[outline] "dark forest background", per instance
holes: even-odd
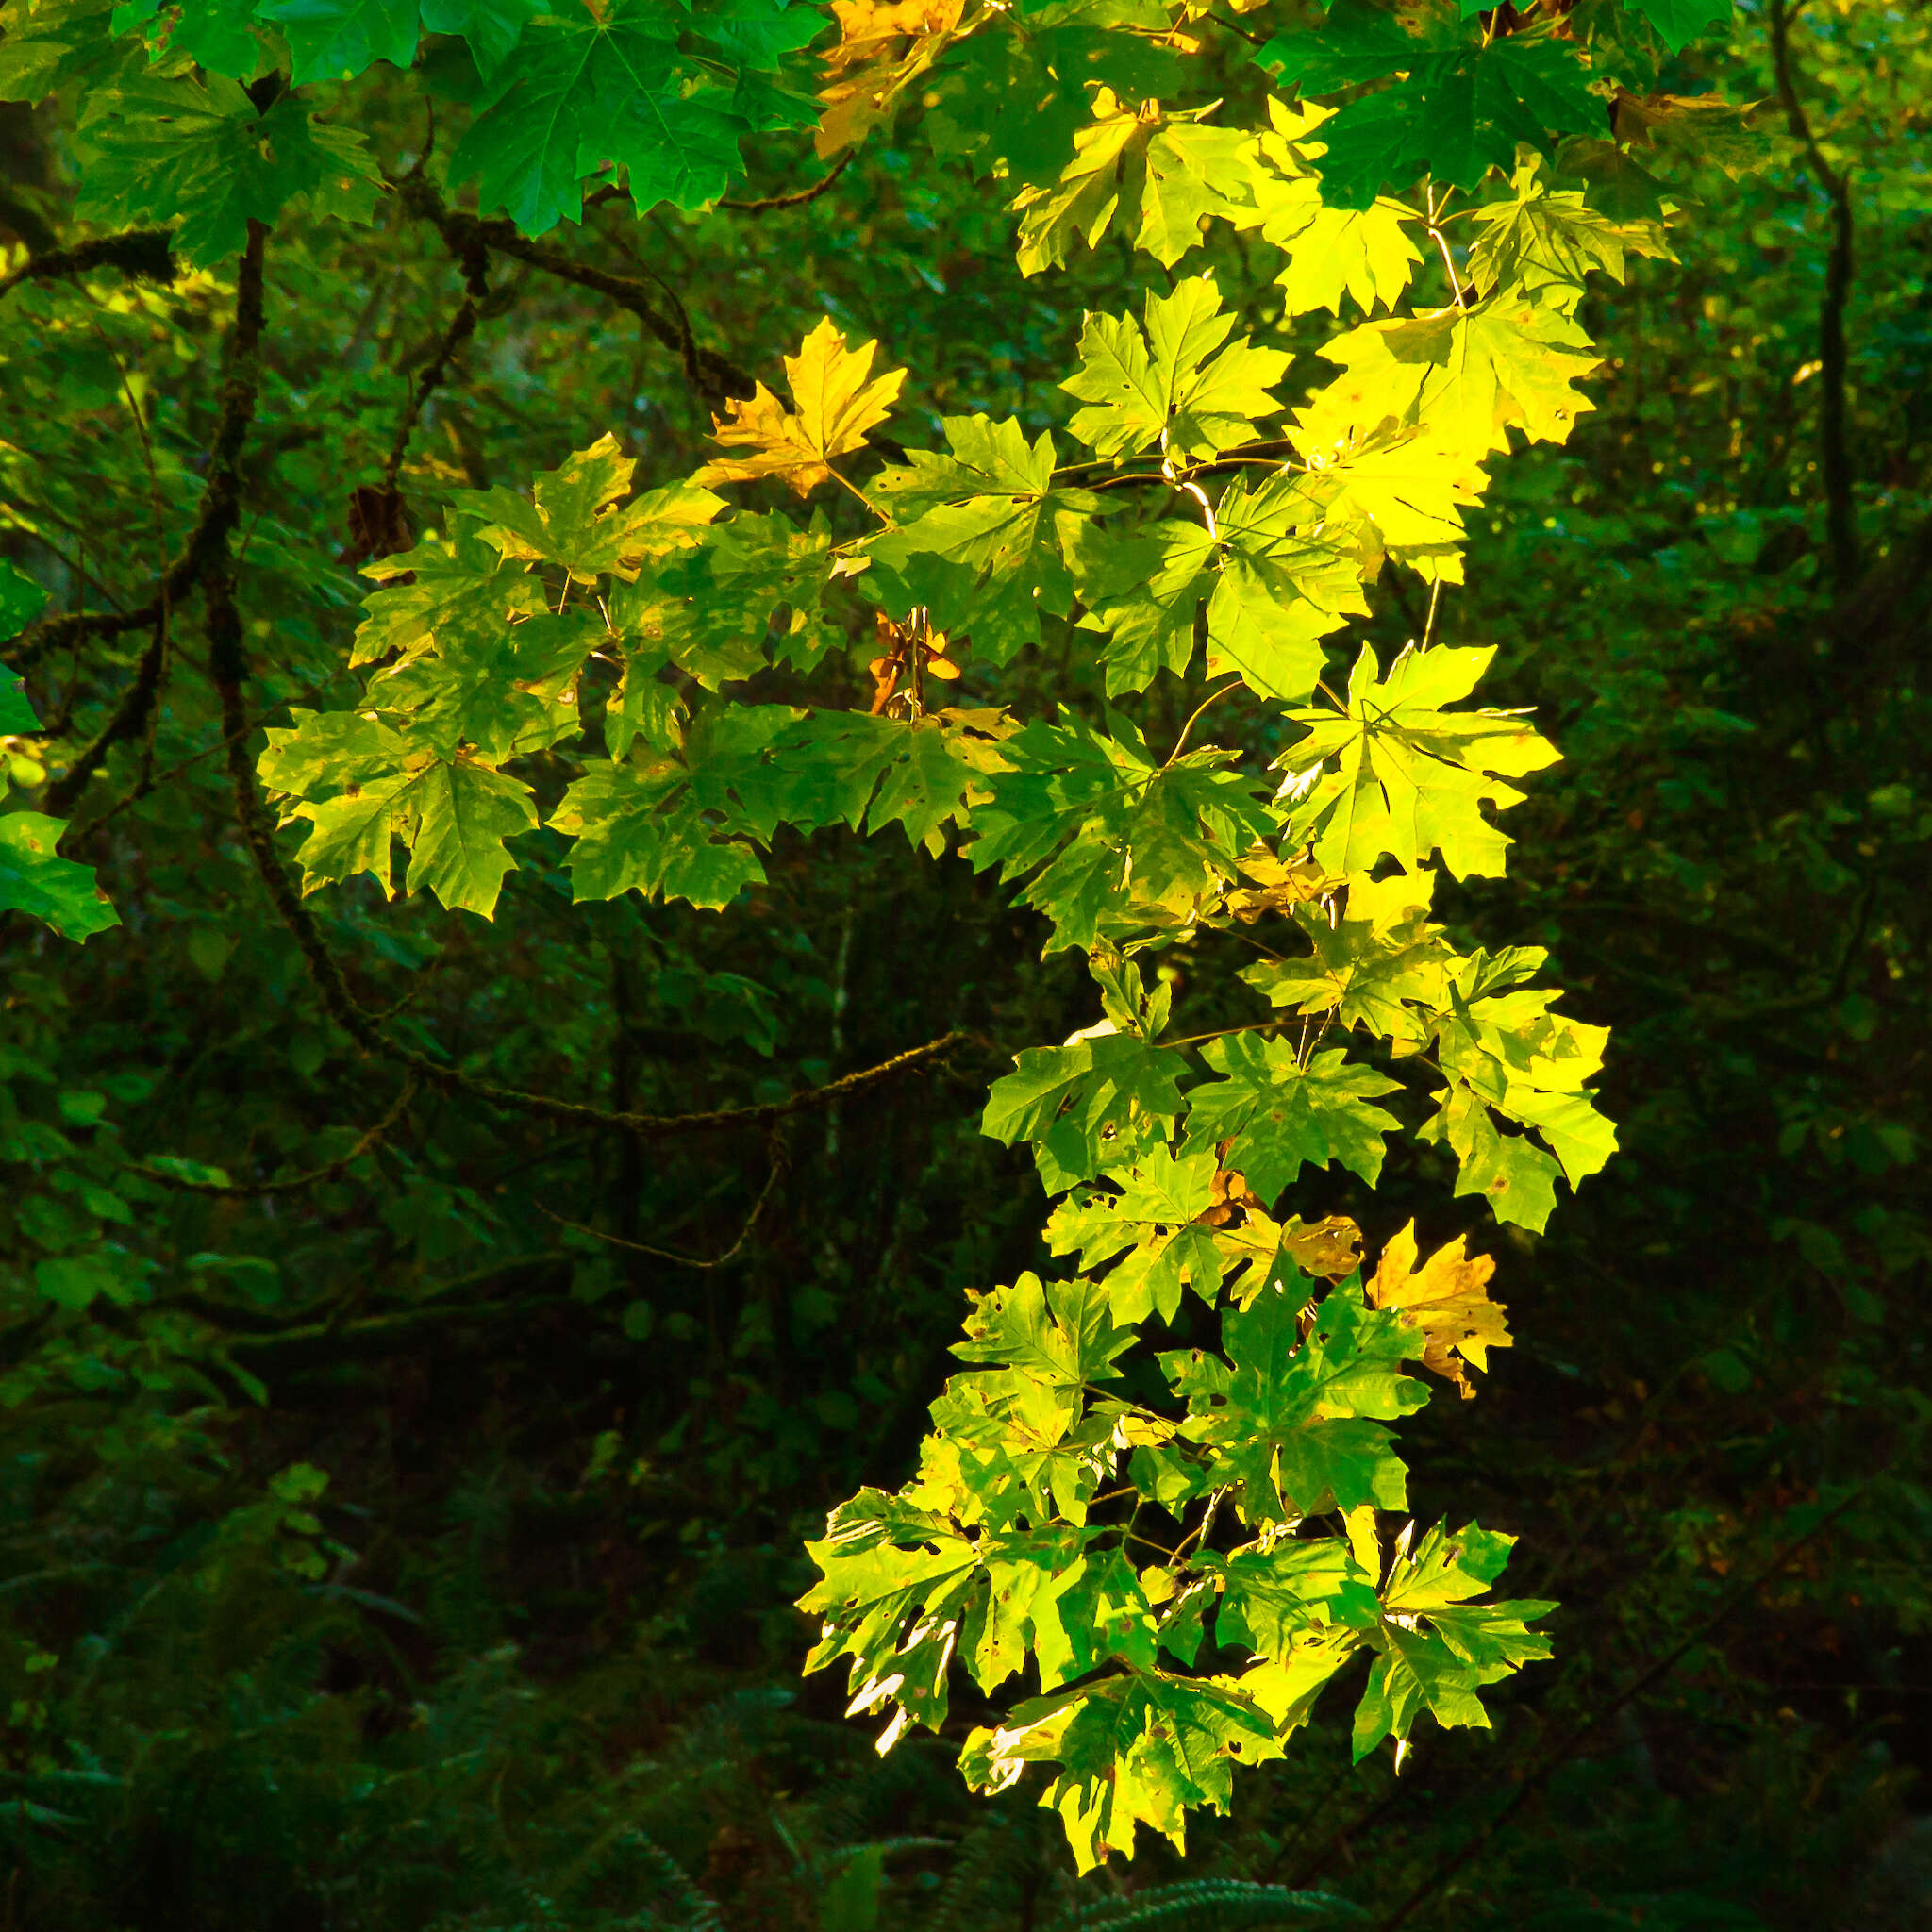
[[[0,1926],[221,1932],[554,1927],[1047,1928],[1151,1887],[1159,1924],[1249,1924],[1218,1878],[1307,1888],[1422,1927],[1848,1928],[1932,1926],[1932,1641],[1925,1474],[1932,730],[1924,685],[1932,585],[1932,20],[1911,6],[1813,0],[1774,72],[1763,8],[1678,64],[1670,86],[1762,103],[1763,165],[1683,178],[1678,253],[1591,295],[1598,408],[1569,442],[1500,463],[1441,634],[1501,646],[1499,702],[1530,706],[1567,755],[1513,819],[1512,872],[1449,908],[1488,942],[1546,945],[1577,1016],[1616,1029],[1602,1092],[1624,1151],[1536,1237],[1493,1228],[1407,1142],[1372,1197],[1337,1171],[1294,1206],[1492,1251],[1517,1340],[1471,1404],[1441,1403],[1407,1426],[1423,1520],[1449,1509],[1521,1535],[1511,1590],[1558,1599],[1557,1657],[1500,1691],[1494,1732],[1428,1732],[1398,1780],[1386,1752],[1352,1770],[1341,1715],[1237,1787],[1235,1812],[1075,1889],[1056,1823],[1022,1791],[970,1800],[942,1737],[876,1757],[831,1675],[803,1682],[805,1538],[855,1486],[904,1477],[971,1288],[1045,1262],[1032,1167],[976,1130],[985,1090],[1016,1051],[1093,1019],[1085,972],[960,861],[833,833],[779,844],[769,888],[723,916],[626,901],[573,908],[536,834],[492,925],[356,884],[310,902],[364,1001],[479,1078],[665,1113],[776,1099],[958,1030],[954,1052],[765,1133],[651,1140],[565,1127],[424,1090],[366,1151],[401,1082],[333,1031],[236,835],[195,609],[148,747],[123,746],[82,795],[67,853],[97,866],[125,923],[78,948],[15,913],[0,931]],[[1123,308],[1146,272],[1111,240],[1071,278],[1019,279],[997,195],[930,158],[910,125],[809,202],[688,217],[606,207],[541,248],[491,257],[482,318],[416,433],[400,481],[418,527],[448,487],[517,484],[612,427],[651,484],[704,459],[707,412],[641,312],[682,304],[696,340],[765,377],[823,310],[913,373],[890,433],[917,447],[948,412],[1056,422],[1079,308]],[[463,292],[440,233],[391,199],[370,230],[281,228],[269,249],[266,374],[240,525],[260,713],[344,682],[358,596],[348,492],[379,477],[407,394]],[[152,285],[107,274],[19,283],[0,300],[0,553],[68,604],[131,597],[186,526],[219,401],[224,276]],[[6,742],[15,803],[31,805],[119,701],[139,634],[39,665],[31,687],[51,736]],[[0,108],[0,235],[39,251],[82,235],[54,121]],[[1100,697],[1072,644],[1027,658],[1001,688],[1020,711]],[[392,172],[421,152],[420,102],[370,80],[366,125]],[[1206,264],[1265,327],[1272,267],[1217,228]],[[275,1191],[210,1196],[130,1172],[164,1157]],[[820,170],[777,140],[757,155],[751,195],[783,195]],[[1387,578],[1368,636],[1391,645],[1421,626],[1421,599]]]

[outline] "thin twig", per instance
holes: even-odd
[[[471,261],[465,264],[466,292],[447,330],[413,385],[382,470],[384,492],[393,494],[409,441],[428,398],[443,381],[457,351],[473,335],[478,320],[481,302],[487,298],[487,253],[479,248]]]
[[[405,209],[437,227],[449,250],[460,259],[479,246],[525,261],[559,279],[599,292],[633,314],[661,345],[684,358],[685,331],[658,308],[645,283],[579,263],[550,245],[526,240],[508,220],[484,220],[464,211],[446,208],[433,184],[419,171],[394,184]],[[732,396],[749,397],[757,385],[752,377],[728,358],[700,346],[691,358],[700,395],[709,403]]]
[[[207,479],[192,529],[148,601],[136,609],[109,613],[74,612],[39,620],[8,652],[13,668],[25,672],[47,655],[89,634],[113,635],[154,625],[168,608],[177,606],[219,556],[225,556],[228,538],[239,519],[239,458],[255,414],[258,390],[258,348],[263,317],[263,256],[269,229],[251,220],[237,281],[237,305],[215,437],[210,447]],[[49,792],[72,786],[68,809],[92,774],[92,763],[113,739],[104,738]],[[145,721],[144,712],[130,716],[129,729],[141,729]]]
[[[836,184],[854,158],[857,149],[848,149],[837,161],[826,175],[805,189],[778,195],[750,200],[721,199],[715,206],[735,211],[757,214],[797,207],[809,203],[826,192]]]
[[[781,1130],[774,1130],[771,1140],[769,1172],[764,1185],[736,1240],[723,1254],[708,1259],[688,1256],[604,1232],[557,1214],[537,1202],[538,1211],[558,1224],[589,1236],[612,1246],[647,1255],[691,1268],[708,1270],[724,1266],[738,1257],[757,1226],[782,1174],[789,1171],[789,1155]]]
[[[403,1116],[420,1090],[420,1080],[413,1072],[406,1077],[401,1093],[388,1113],[363,1133],[353,1148],[337,1159],[306,1174],[283,1180],[255,1183],[215,1183],[180,1177],[147,1164],[129,1163],[127,1171],[178,1191],[217,1197],[256,1197],[291,1193],[335,1179],[356,1161],[379,1147]]]
[[[166,285],[174,283],[177,271],[171,253],[173,232],[160,230],[135,230],[119,235],[87,240],[69,247],[32,255],[19,270],[0,280],[0,298],[27,281],[48,280],[84,274],[99,268],[112,268],[127,278]]]

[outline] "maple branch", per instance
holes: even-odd
[[[686,355],[689,332],[658,310],[645,283],[575,261],[556,248],[523,237],[507,218],[488,220],[445,206],[432,182],[420,170],[393,184],[406,210],[437,227],[449,250],[460,259],[480,247],[526,262],[558,278],[602,294],[634,315],[660,345],[680,355],[688,378],[707,404],[754,394],[756,381],[728,358],[694,344]]]
[[[67,818],[114,744],[144,733],[160,687],[171,609],[225,551],[228,538],[239,519],[239,459],[255,414],[259,386],[259,342],[264,316],[263,262],[268,227],[252,220],[238,271],[235,320],[228,339],[221,408],[205,486],[193,526],[178,558],[161,575],[155,597],[139,612],[121,615],[153,625],[153,636],[130,685],[106,726],[45,794],[44,808],[51,817]],[[29,628],[26,645],[12,654],[16,666],[25,669],[47,650],[69,620],[56,619]],[[122,629],[138,627],[135,620],[116,624]],[[99,626],[88,619],[82,628]]]
[[[363,1052],[407,1067],[427,1085],[535,1116],[625,1131],[655,1139],[766,1124],[824,1106],[945,1055],[972,1037],[958,1030],[826,1084],[774,1102],[665,1116],[612,1110],[480,1080],[394,1039],[358,999],[280,858],[245,746],[247,731],[241,686],[246,668],[232,581],[225,571],[208,580],[210,671],[220,697],[227,760],[235,792],[237,820],[270,900],[305,956],[325,1008]]]
[[[806,205],[825,193],[841,177],[856,155],[857,149],[846,149],[824,178],[805,189],[778,195],[748,200],[721,199],[715,206],[734,211],[758,214]]]
[[[101,268],[113,268],[129,279],[172,286],[178,273],[171,252],[173,233],[167,230],[136,230],[118,235],[84,241],[66,248],[55,248],[30,255],[29,259],[11,275],[0,278],[0,298],[28,281],[50,280],[80,275]]]
[[[411,436],[430,395],[444,380],[456,353],[474,333],[480,314],[480,307],[489,295],[487,277],[488,253],[478,246],[464,261],[465,295],[450,324],[414,385],[384,464],[382,475],[384,493],[392,497],[397,491],[397,479]]]
[[[129,1163],[127,1171],[178,1191],[217,1197],[261,1197],[299,1191],[338,1177],[358,1159],[378,1148],[400,1121],[420,1090],[420,1078],[412,1072],[406,1079],[398,1099],[381,1119],[366,1130],[351,1149],[338,1158],[306,1174],[283,1180],[243,1184],[208,1182],[179,1176],[147,1164]]]
[[[228,537],[239,521],[239,458],[255,416],[259,384],[259,343],[264,313],[263,259],[269,228],[252,220],[238,271],[235,320],[228,339],[219,419],[210,450],[207,478],[194,523],[181,549],[142,607],[121,612],[74,612],[38,621],[8,652],[15,670],[26,671],[47,655],[90,634],[113,635],[154,625],[192,589],[225,550]],[[108,729],[49,791],[47,798],[65,797],[68,809],[85,788],[102,756],[114,741],[142,728],[154,691],[141,696],[140,675]],[[49,803],[50,814],[66,815]]]
[[[774,1127],[771,1136],[769,1171],[766,1181],[736,1240],[723,1254],[708,1259],[687,1256],[607,1233],[563,1217],[535,1202],[538,1211],[557,1224],[613,1246],[668,1260],[682,1266],[704,1270],[723,1267],[738,1257],[758,1224],[782,1174],[790,1171],[790,1158],[782,1129]]]

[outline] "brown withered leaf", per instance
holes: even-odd
[[[1202,1224],[1216,1228],[1228,1224],[1238,1210],[1246,1213],[1264,1213],[1266,1204],[1253,1192],[1242,1174],[1238,1171],[1218,1167],[1211,1179],[1209,1206],[1195,1219]],[[1224,1157],[1229,1141],[1222,1143],[1217,1158]]]
[[[928,629],[922,608],[903,626],[880,612],[874,617],[879,653],[867,666],[875,685],[870,708],[873,715],[883,713],[900,694],[899,682],[903,675],[911,679],[908,700],[916,710],[924,709],[924,682],[928,676],[950,682],[962,676],[962,667],[948,657],[945,633]]]
[[[1268,912],[1287,912],[1293,905],[1319,899],[1343,883],[1307,858],[1285,861],[1257,842],[1237,860],[1241,871],[1255,885],[1229,891],[1224,901],[1225,909],[1243,924],[1252,924]]]
[[[715,441],[749,454],[722,458],[704,466],[692,480],[700,485],[778,476],[800,497],[832,475],[829,459],[862,448],[869,431],[886,418],[908,373],[902,368],[870,379],[876,341],[848,351],[843,333],[825,317],[783,363],[796,407],[790,410],[760,382],[751,399],[729,399],[726,418],[713,417]]]
[[[1265,1287],[1287,1277],[1283,1257],[1304,1275],[1341,1280],[1359,1266],[1360,1230],[1348,1217],[1333,1216],[1309,1225],[1297,1217],[1279,1224],[1257,1207],[1249,1207],[1239,1224],[1216,1225],[1214,1241],[1224,1270],[1232,1273],[1227,1291],[1236,1306],[1244,1309]]]
[[[1412,1222],[1390,1241],[1365,1291],[1371,1307],[1395,1307],[1424,1337],[1423,1367],[1457,1383],[1464,1400],[1474,1395],[1464,1363],[1487,1370],[1487,1349],[1511,1345],[1503,1307],[1488,1300],[1487,1286],[1495,1269],[1492,1257],[1465,1254],[1465,1238],[1460,1236],[1415,1267],[1418,1248]]]
[[[963,9],[963,0],[832,0],[832,9],[841,29],[841,40],[825,54],[824,62],[828,83],[820,92],[824,106],[815,144],[821,158],[827,158],[862,142],[874,127],[890,118],[901,95],[928,69],[949,42]]]
[[[1330,1216],[1313,1224],[1305,1224],[1296,1216],[1281,1227],[1281,1245],[1306,1274],[1341,1281],[1360,1267],[1361,1229],[1347,1216]]]

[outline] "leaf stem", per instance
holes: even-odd
[[[1192,725],[1210,706],[1240,686],[1242,680],[1237,677],[1220,690],[1211,693],[1197,707],[1185,723],[1172,751],[1161,769],[1165,770],[1174,762],[1185,746]]]

